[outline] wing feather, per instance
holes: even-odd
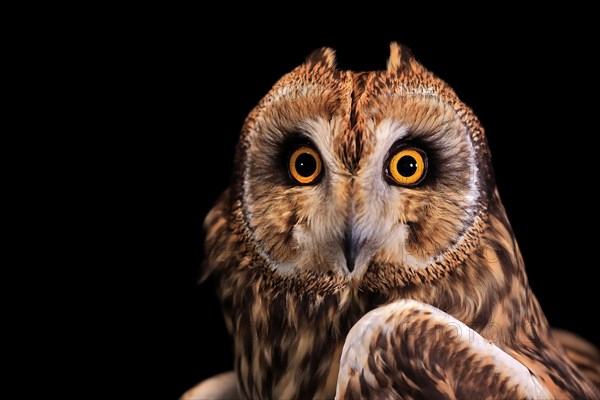
[[[548,398],[552,397],[535,376],[521,363],[453,317],[432,306],[413,300],[400,300],[369,312],[349,332],[343,349],[337,385],[336,399],[355,398],[429,398],[449,399],[472,398],[484,399],[491,398]]]
[[[215,376],[205,380],[183,394],[180,400],[226,400],[240,399],[241,397],[238,386],[237,377],[233,371],[229,371]]]
[[[554,338],[558,340],[565,350],[567,355],[578,368],[596,387],[600,389],[600,351],[593,345],[582,338],[571,332],[558,329],[552,329]]]

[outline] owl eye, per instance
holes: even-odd
[[[302,146],[297,148],[290,154],[288,168],[291,176],[298,184],[307,185],[313,183],[320,177],[322,169],[322,162],[320,156],[313,148],[306,146]]]
[[[419,149],[413,148],[404,148],[392,153],[388,159],[385,170],[386,175],[391,182],[403,186],[415,186],[423,180],[427,171],[427,157],[425,153]]]

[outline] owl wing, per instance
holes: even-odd
[[[226,400],[237,399],[242,398],[239,391],[237,378],[234,371],[227,372],[222,373],[203,381],[192,388],[182,395],[181,400],[197,400],[212,399],[217,400],[221,399]]]
[[[600,351],[593,345],[582,338],[570,332],[558,329],[552,329],[553,337],[558,340],[564,349],[566,354],[569,358],[577,367],[596,387],[600,389]]]
[[[203,226],[205,234],[205,258],[202,263],[198,282],[202,283],[218,268],[220,263],[227,259],[228,253],[216,254],[222,250],[224,246],[220,243],[226,235],[227,224],[230,213],[230,200],[229,189],[226,189],[221,195],[213,207],[209,212],[205,218]]]
[[[205,248],[206,252],[204,260],[200,270],[199,283],[202,283],[226,261],[229,254],[223,250],[222,242],[228,239],[227,228],[230,212],[230,201],[229,188],[220,197],[207,215],[204,221],[204,229],[206,237],[205,242]],[[237,377],[233,371],[230,371],[216,375],[201,382],[183,394],[180,400],[221,399],[236,399],[241,398]],[[226,316],[225,321],[231,333],[231,322]]]
[[[419,399],[442,398],[547,398],[551,397],[535,376],[522,364],[453,317],[432,306],[413,300],[401,300],[368,312],[349,332],[343,348],[336,390],[336,399],[365,398],[410,398]]]

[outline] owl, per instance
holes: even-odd
[[[494,181],[489,147],[478,119],[449,86],[418,63],[408,49],[393,42],[386,71],[356,72],[336,69],[334,51],[326,48],[313,52],[304,63],[280,79],[245,120],[237,150],[232,182],[205,219],[206,242],[203,278],[213,274],[228,330],[234,339],[235,371],[208,380],[189,392],[183,398],[254,398],[259,399],[326,398],[600,398],[600,357],[597,349],[573,334],[552,330],[529,286],[524,264]]]

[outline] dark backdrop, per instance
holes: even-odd
[[[136,70],[130,71],[132,78],[143,76],[138,95],[149,105],[139,143],[133,151],[142,156],[135,166],[132,181],[145,180],[152,190],[141,202],[145,213],[142,225],[152,238],[143,250],[142,272],[147,266],[157,267],[159,280],[151,287],[151,317],[157,334],[149,351],[158,379],[152,382],[153,388],[173,399],[199,380],[232,368],[232,352],[211,281],[197,287],[196,280],[202,257],[202,220],[228,182],[236,141],[245,116],[279,77],[301,63],[311,50],[325,45],[337,49],[339,67],[365,71],[385,68],[389,42],[395,39],[411,47],[418,60],[446,81],[477,114],[486,128],[501,194],[525,259],[531,284],[551,324],[577,332],[600,345],[593,326],[597,317],[598,285],[592,275],[598,267],[595,226],[598,221],[595,198],[589,191],[595,181],[597,150],[585,142],[596,133],[597,102],[586,100],[595,72],[585,34],[557,32],[553,26],[531,31],[507,21],[502,35],[484,23],[460,34],[450,28],[432,32],[402,29],[379,30],[375,33],[353,32],[351,27],[333,34],[308,33],[286,26],[263,28],[241,27],[242,35],[235,43],[197,27],[200,22],[172,22],[148,38],[139,33],[151,56]],[[134,54],[138,43],[134,38],[130,47]]]

